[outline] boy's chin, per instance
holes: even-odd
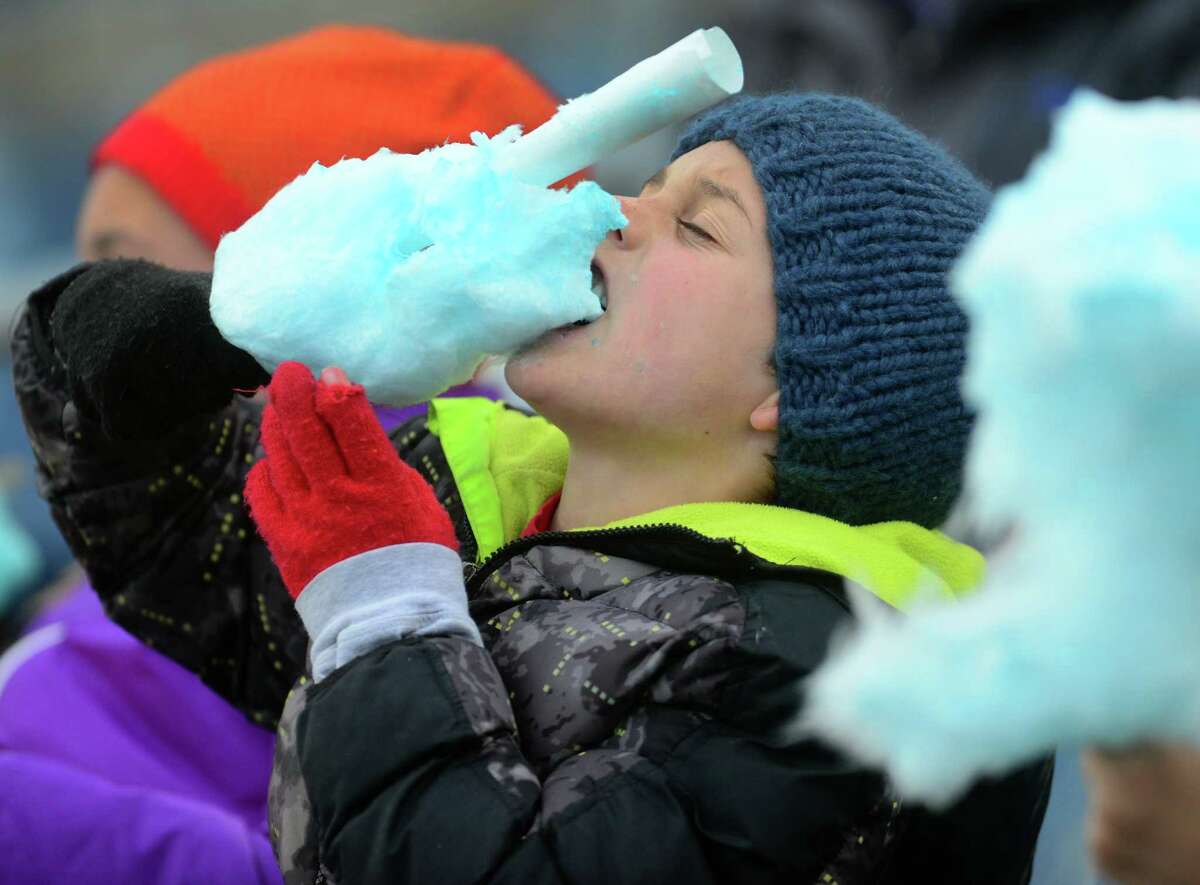
[[[551,368],[545,365],[545,359],[540,355],[536,342],[521,349],[508,359],[505,366],[505,380],[514,393],[522,399],[537,407],[535,402],[544,391],[546,379],[542,376]]]
[[[509,385],[513,386],[512,374],[531,374],[541,370],[549,364],[561,361],[563,350],[569,339],[567,332],[568,327],[548,331],[519,349],[509,358],[507,371]]]
[[[572,383],[575,376],[569,361],[557,359],[555,354],[535,349],[516,353],[508,362],[505,369],[505,379],[514,393],[540,413],[549,417],[549,413],[555,412],[564,399],[571,399],[574,392],[571,388],[579,386]]]
[[[511,389],[521,398],[542,412],[541,403],[549,406],[552,401],[572,396],[586,372],[583,367],[594,363],[593,350],[586,346],[587,327],[569,326],[549,331],[520,349],[508,359],[505,370],[505,378]]]

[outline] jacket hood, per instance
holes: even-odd
[[[771,564],[823,569],[860,585],[891,606],[904,609],[920,597],[955,597],[974,588],[983,577],[984,559],[977,551],[938,532],[905,521],[853,526],[814,514],[771,505],[725,502],[673,506],[594,528],[682,526],[714,540],[728,540]],[[506,543],[517,537],[547,499],[561,489],[567,466],[568,443],[564,433],[541,417],[531,417],[482,398],[436,399],[430,405],[430,428],[439,438],[483,560]]]

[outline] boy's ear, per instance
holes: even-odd
[[[750,416],[750,424],[753,429],[759,431],[777,431],[779,423],[779,393],[777,389],[753,410]]]

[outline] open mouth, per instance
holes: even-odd
[[[607,310],[608,299],[606,279],[602,270],[596,262],[591,263],[591,274],[592,278],[591,291],[596,295],[600,302],[602,312]],[[573,324],[577,326],[589,325],[594,320],[580,320]]]

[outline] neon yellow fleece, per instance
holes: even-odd
[[[982,578],[985,563],[979,552],[936,531],[901,521],[852,526],[814,514],[771,505],[723,502],[679,505],[608,524],[602,528],[680,525],[713,539],[729,539],[770,563],[820,568],[860,584],[893,607],[904,609],[919,595],[957,596],[974,588]],[[543,418],[527,416],[484,398],[435,399],[430,405],[429,427],[439,438],[477,542],[481,560],[519,535],[547,498],[561,489],[567,468],[568,444],[564,434]]]

